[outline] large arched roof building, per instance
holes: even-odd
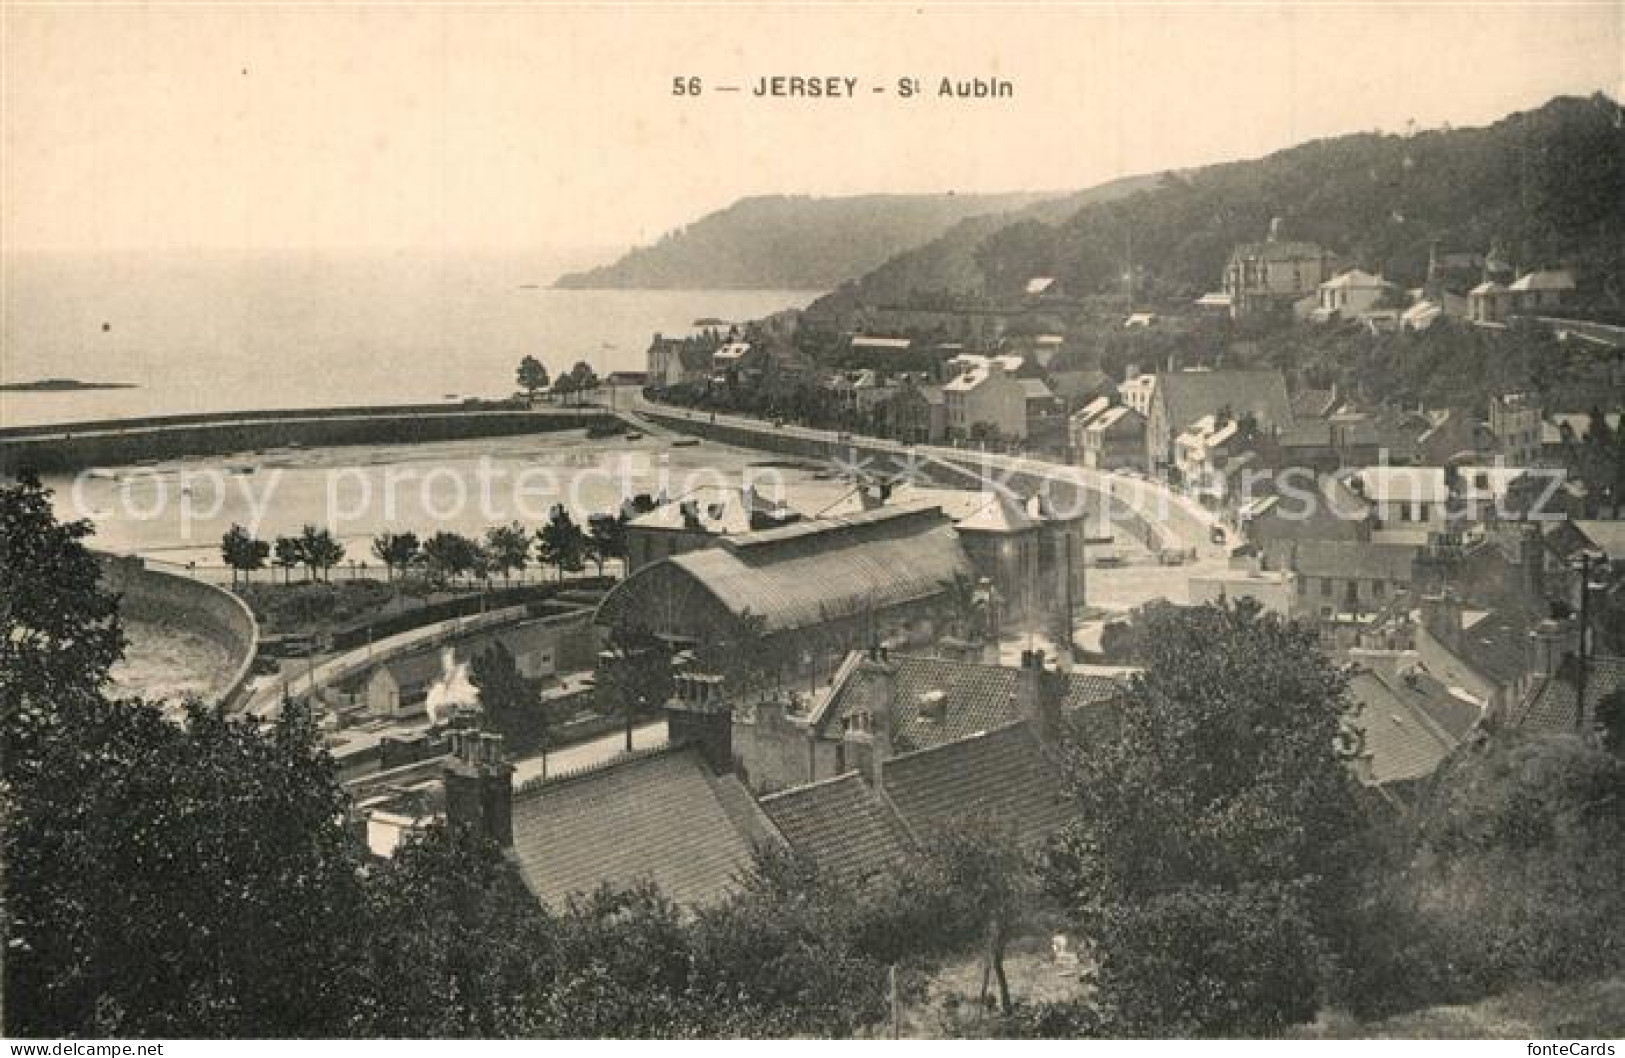
[[[672,642],[703,642],[731,639],[745,630],[785,642],[814,629],[827,638],[879,637],[937,607],[956,578],[974,578],[974,571],[949,518],[938,508],[884,508],[846,516],[804,521],[783,527],[719,539],[716,546],[675,556],[640,568],[603,598],[594,621],[608,628],[635,628]]]

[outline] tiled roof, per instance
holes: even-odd
[[[861,514],[800,522],[786,527],[720,539],[721,546],[690,552],[644,567],[608,594],[601,610],[645,576],[669,564],[690,577],[735,615],[750,614],[765,621],[765,632],[805,627],[842,617],[882,610],[932,598],[958,577],[975,575],[949,520],[936,508],[886,508]]]
[[[1578,660],[1571,657],[1565,660],[1556,678],[1543,678],[1533,686],[1516,714],[1515,723],[1522,728],[1547,731],[1574,731],[1576,723]],[[1625,658],[1605,655],[1590,658],[1587,671],[1586,694],[1587,717],[1594,721],[1599,701],[1625,688]]]
[[[892,654],[883,662],[865,663],[864,653],[852,651],[832,681],[831,689],[809,718],[815,731],[839,730],[839,720],[856,711],[875,712],[886,703],[877,700],[888,678],[891,682],[891,734],[894,753],[910,752],[1001,728],[1022,719],[1021,682],[1027,674],[1020,668],[932,657]],[[1062,682],[1060,708],[1069,712],[1115,699],[1121,689],[1109,679],[1087,674],[1045,673],[1046,680]],[[932,694],[941,694],[936,719],[922,718],[921,705]]]
[[[1047,384],[1041,379],[1028,378],[1018,380],[1027,399],[1054,399],[1055,395]]]
[[[817,730],[839,729],[839,722],[854,711],[875,711],[887,705],[875,698],[884,693],[885,679],[891,679],[891,727],[894,752],[906,752],[936,745],[1007,725],[1023,717],[1019,696],[1022,671],[1014,668],[934,658],[894,656],[876,665],[863,665],[861,651],[849,656],[824,702],[812,719]],[[925,694],[942,693],[939,720],[923,717],[920,709]],[[880,664],[890,670],[889,678],[877,670]]]
[[[822,875],[847,885],[856,885],[877,874],[896,868],[906,857],[909,847],[908,835],[888,805],[874,795],[857,771],[764,797],[760,805],[791,847],[810,858]]]
[[[1064,779],[1058,767],[1048,760],[1026,722],[1018,722],[997,730],[889,759],[881,769],[883,791],[916,839],[926,844],[953,826],[977,819],[1012,828],[1022,842],[1036,842],[1056,832],[1070,816]]]
[[[1358,705],[1354,723],[1364,734],[1364,746],[1359,768],[1362,781],[1378,784],[1413,780],[1429,776],[1458,745],[1462,734],[1453,734],[1438,723],[1430,706],[1436,698],[1452,699],[1449,690],[1430,678],[1424,682],[1419,674],[1394,678],[1368,668],[1352,674],[1349,691]],[[1448,711],[1455,709],[1448,701],[1438,701],[1437,706]]]
[[[1293,420],[1291,406],[1281,372],[1273,370],[1187,371],[1157,374],[1156,387],[1167,413],[1169,426],[1175,430],[1182,430],[1201,417],[1227,408],[1237,420],[1252,413],[1261,429],[1290,426]]]
[[[662,749],[623,758],[581,773],[526,785],[515,793],[513,805],[514,855],[526,883],[542,902],[554,908],[605,883],[619,887],[650,880],[681,905],[705,904],[728,894],[740,872],[749,867],[756,844],[776,839],[771,823],[756,807],[736,777],[713,775],[696,750],[687,747]]]

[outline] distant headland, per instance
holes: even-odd
[[[9,392],[43,392],[128,389],[138,388],[137,383],[94,381],[85,381],[74,379],[51,378],[31,381],[11,383],[0,383],[0,391]]]

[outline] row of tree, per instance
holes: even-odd
[[[579,361],[567,372],[552,381],[545,366],[535,356],[527,355],[521,360],[516,373],[516,381],[533,402],[538,392],[546,392],[550,399],[563,399],[567,404],[573,398],[595,394],[602,384],[593,368],[586,361]]]
[[[489,528],[480,539],[444,530],[422,539],[412,532],[385,532],[373,537],[371,551],[392,581],[397,574],[416,570],[437,584],[464,576],[507,579],[533,562],[557,570],[559,577],[584,570],[590,561],[601,576],[605,563],[626,558],[627,513],[593,515],[584,529],[562,505],[555,508],[545,524],[533,532],[519,522]],[[222,536],[221,555],[235,579],[267,567],[268,560],[287,575],[302,565],[312,581],[326,575],[343,560],[347,550],[326,529],[307,524],[297,535],[279,536],[272,542],[258,539],[236,523]]]
[[[239,575],[246,576],[257,570],[266,568],[268,560],[283,571],[285,580],[294,568],[303,566],[311,580],[323,578],[344,559],[346,548],[327,529],[305,524],[297,535],[276,536],[274,543],[256,538],[240,525],[234,523],[222,537],[221,552],[224,562],[233,572],[234,585]]]

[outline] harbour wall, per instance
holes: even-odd
[[[126,465],[143,461],[218,455],[291,446],[316,447],[375,444],[424,443],[492,436],[507,436],[582,428],[605,419],[608,414],[597,407],[495,410],[447,408],[443,405],[372,408],[343,408],[159,417],[45,427],[23,427],[0,430],[0,473],[10,475],[23,468],[44,472],[72,471],[103,465]]]
[[[211,701],[234,705],[246,685],[258,647],[258,625],[249,607],[230,591],[191,578],[149,569],[140,557],[99,554],[104,588],[120,595],[120,613],[127,619],[156,625],[185,628],[218,643],[225,650],[230,663],[207,698]]]

